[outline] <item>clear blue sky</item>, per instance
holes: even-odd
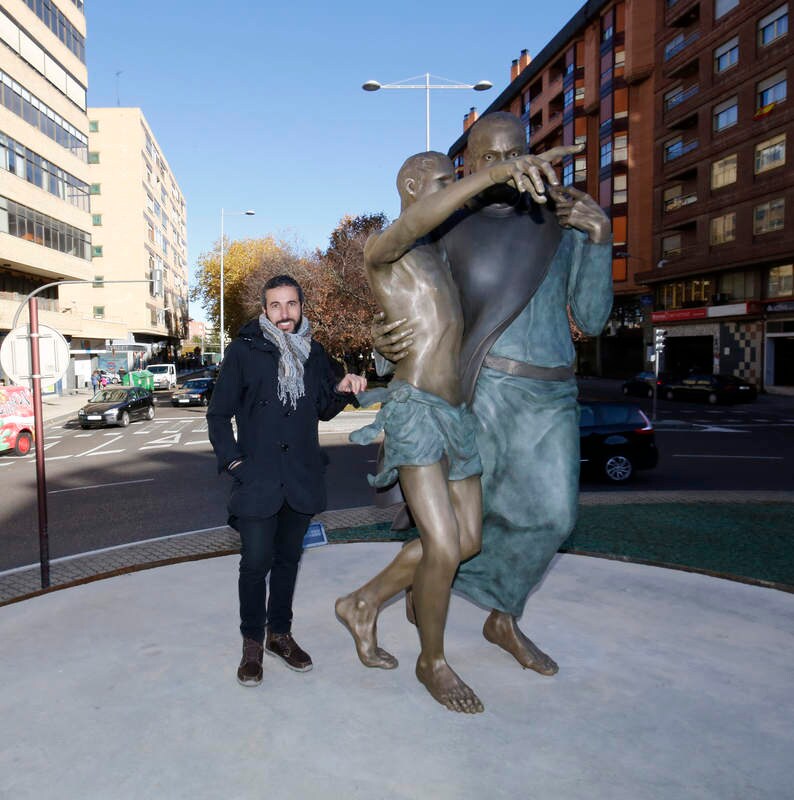
[[[220,234],[220,211],[256,210],[256,217],[227,216],[225,230],[230,239],[268,235],[299,240],[306,248],[323,247],[342,215],[382,211],[392,218],[400,211],[394,180],[402,160],[425,147],[425,95],[422,90],[363,92],[360,85],[369,78],[391,84],[426,72],[461,83],[491,80],[495,88],[479,94],[469,90],[431,91],[431,148],[444,151],[461,135],[463,116],[472,105],[483,111],[509,83],[510,63],[525,47],[534,57],[583,4],[581,0],[515,3],[495,7],[484,1],[377,3],[354,0],[333,3],[304,0],[262,2],[191,0],[86,0],[89,106],[133,106],[142,108],[187,200],[190,279],[193,283],[197,257],[212,249]],[[191,303],[191,315],[203,320],[203,310]]]

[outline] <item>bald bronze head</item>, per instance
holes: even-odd
[[[422,196],[440,190],[454,181],[454,167],[449,157],[442,153],[434,151],[428,151],[413,155],[404,162],[398,173],[397,180],[397,187],[402,203],[402,210]]]
[[[468,139],[468,156],[467,160],[471,173],[490,166],[499,161],[517,157],[524,154],[527,150],[524,127],[520,120],[512,114],[505,112],[494,112],[479,119],[471,129]]]

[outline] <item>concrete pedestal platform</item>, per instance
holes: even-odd
[[[368,670],[358,663],[350,636],[333,615],[333,599],[367,580],[397,552],[399,544],[333,545],[306,552],[296,593],[294,633],[314,658],[315,670],[300,675],[267,657],[263,686],[243,689],[234,679],[240,652],[236,600],[237,557],[215,558],[129,574],[46,595],[0,608],[0,797],[15,800],[58,798],[88,800],[240,798],[319,799],[516,798],[643,800],[762,798],[777,800],[791,795],[791,757],[794,752],[794,595],[692,574],[570,555],[557,558],[539,591],[530,600],[521,626],[561,664],[554,679],[526,671],[480,636],[486,611],[453,597],[447,629],[447,655],[454,668],[477,690],[487,709],[477,716],[455,715],[435,703],[413,676],[418,640],[398,601],[384,611],[379,628],[381,644],[402,660],[397,671]]]

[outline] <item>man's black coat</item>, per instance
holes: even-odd
[[[236,517],[268,517],[277,513],[285,501],[296,511],[313,515],[326,507],[325,460],[319,446],[318,421],[331,419],[354,399],[353,395],[336,393],[335,388],[338,380],[334,375],[329,358],[320,344],[312,340],[309,357],[304,365],[304,396],[298,399],[296,408],[282,403],[277,396],[279,350],[262,335],[258,320],[252,320],[241,328],[237,338],[227,348],[207,413],[208,432],[221,472],[235,459],[244,459],[232,472],[233,484],[228,505],[231,525]],[[237,437],[232,432],[231,417],[236,419]]]

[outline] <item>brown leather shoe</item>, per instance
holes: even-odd
[[[242,659],[237,672],[237,679],[240,684],[244,686],[257,686],[262,682],[263,672],[262,664],[263,660],[263,644],[257,641],[249,638],[244,638],[243,643]]]
[[[295,641],[290,633],[279,634],[268,631],[265,644],[265,652],[272,656],[280,658],[290,669],[301,672],[311,671],[313,665],[311,658]]]

